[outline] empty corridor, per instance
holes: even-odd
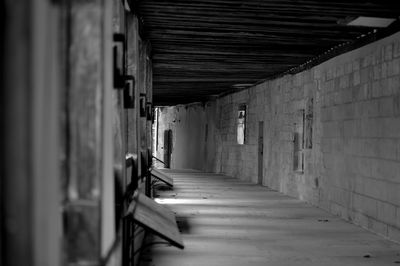
[[[222,175],[182,170],[168,170],[174,179],[174,190],[157,190],[158,202],[168,205],[176,214],[178,224],[182,232],[185,249],[181,250],[165,245],[153,245],[141,255],[142,265],[170,266],[251,265],[300,265],[304,266],[315,265],[392,265],[400,263],[400,246],[371,233],[296,199],[288,197],[264,187]],[[155,238],[151,241],[160,241]]]

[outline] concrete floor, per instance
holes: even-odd
[[[400,245],[389,241],[298,200],[286,196],[266,188],[221,175],[181,170],[169,170],[174,179],[174,190],[157,191],[159,195],[158,201],[169,206],[176,214],[186,248],[182,250],[167,245],[155,245],[143,253],[141,260],[143,266],[195,266],[226,265],[235,266],[252,265],[291,266],[300,265],[304,266],[351,265],[389,265],[400,264]]]

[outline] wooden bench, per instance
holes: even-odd
[[[159,204],[144,194],[136,190],[126,213],[125,217],[133,219],[133,221],[147,230],[169,242],[172,245],[181,249],[183,249],[184,245],[177,225],[174,213],[170,209],[163,205]]]
[[[170,176],[165,173],[164,173],[160,170],[156,168],[152,168],[150,171],[152,177],[153,177],[163,182],[168,185],[168,186],[173,187],[173,180]]]

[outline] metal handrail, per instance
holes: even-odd
[[[158,158],[152,155],[152,159],[153,158],[160,162],[164,164],[165,167],[166,163]]]

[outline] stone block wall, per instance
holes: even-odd
[[[322,155],[321,177],[323,186],[320,190],[321,195],[320,200],[327,202],[323,205],[332,212],[384,236],[400,241],[400,189],[400,115],[399,108],[400,86],[400,38],[398,34],[329,61],[314,70],[318,75],[320,102],[320,122],[322,129],[320,138]]]
[[[387,38],[334,58],[311,69],[295,75],[290,75],[260,84],[244,91],[224,97],[220,101],[221,115],[220,128],[222,136],[222,152],[221,171],[244,180],[256,182],[258,165],[257,157],[258,121],[264,121],[264,137],[263,184],[291,196],[305,200],[370,230],[400,242],[400,73],[400,33]],[[297,114],[301,110],[307,110],[307,103],[313,99],[312,112],[312,148],[304,148],[304,172],[295,171],[293,167],[294,153],[294,134],[297,124],[301,123]],[[237,106],[242,103],[248,104],[248,142],[244,145],[236,145],[235,132],[235,119]]]

